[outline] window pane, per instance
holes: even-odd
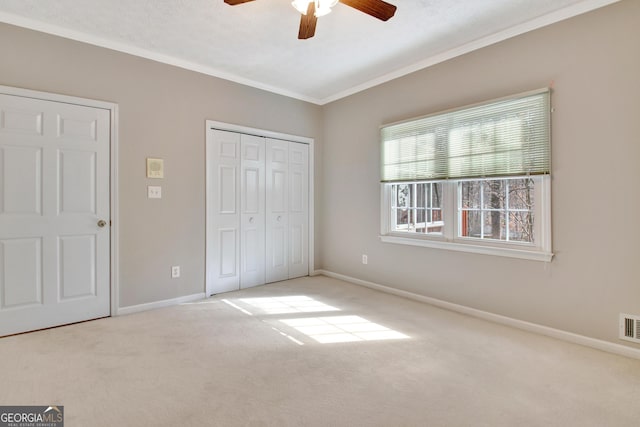
[[[420,184],[416,184],[416,206],[419,207],[423,207],[427,206],[426,192],[426,188],[428,188],[430,184],[418,183]]]
[[[481,192],[481,181],[464,181],[461,183],[462,201],[461,199],[462,208],[480,208]]]
[[[534,184],[533,179],[529,178],[523,179],[514,179],[509,181],[509,209],[519,209],[533,211],[534,189]]]
[[[396,207],[409,207],[411,202],[410,193],[410,184],[398,184],[396,187]]]
[[[441,208],[442,206],[443,183],[439,182],[438,183],[434,183],[431,185],[432,197],[432,207],[437,208]],[[438,220],[442,220],[442,216]]]
[[[459,236],[506,241],[515,241],[533,243],[533,217],[534,183],[533,178],[504,179],[491,179],[461,182],[462,202],[462,208],[459,219],[461,226]],[[478,192],[482,194],[482,202],[480,207],[477,206]],[[473,206],[465,210],[465,203]]]
[[[506,180],[488,180],[484,182],[483,189],[483,209],[505,209],[506,184]]]
[[[484,213],[484,238],[488,239],[503,240],[507,239],[506,231],[505,216],[504,212],[498,211],[488,211]]]
[[[479,211],[462,211],[461,226],[461,236],[467,237],[471,237],[480,238],[482,235],[482,220],[481,222],[482,213]]]
[[[511,212],[509,215],[509,240],[534,243],[533,228],[533,214],[530,212]]]
[[[442,183],[420,182],[411,183],[407,182],[399,183],[389,184],[392,194],[391,219],[392,217],[392,231],[423,234],[436,233],[438,234],[442,233],[442,224],[443,216],[441,211],[442,199],[442,191],[443,187]],[[432,227],[434,222],[437,222],[436,227]],[[435,210],[431,206],[435,206]]]
[[[396,212],[396,219],[397,229],[400,230],[407,230],[408,220],[409,222],[409,217],[408,210],[406,209],[397,209]]]

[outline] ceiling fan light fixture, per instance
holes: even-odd
[[[304,15],[306,15],[307,12],[308,4],[312,2],[314,0],[293,0],[291,4],[297,11]]]
[[[338,2],[338,0],[293,0],[291,4],[297,11],[306,16],[308,9],[309,3],[315,3],[315,11],[314,16],[319,17],[326,15],[331,12],[331,8],[335,6]]]
[[[332,8],[339,2],[375,18],[386,21],[393,17],[397,8],[393,5],[383,0],[292,0],[291,5],[301,14],[298,35],[298,39],[305,40],[314,36],[318,17],[323,16],[331,12]],[[253,1],[255,0],[224,0],[224,3],[233,6]]]

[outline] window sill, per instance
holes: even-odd
[[[514,258],[537,261],[550,262],[554,253],[535,250],[528,250],[493,246],[470,244],[440,240],[398,236],[392,235],[382,235],[380,236],[381,242],[408,245],[448,250],[481,254]]]

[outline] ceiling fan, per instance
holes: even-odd
[[[318,16],[323,16],[331,12],[331,8],[339,2],[356,9],[364,13],[384,21],[386,21],[395,15],[396,6],[381,0],[292,0],[292,6],[302,14],[299,29],[298,39],[307,39],[314,36]],[[223,0],[227,4],[233,6],[255,0]]]

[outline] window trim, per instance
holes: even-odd
[[[380,183],[381,193],[381,233],[379,237],[382,242],[448,250],[537,261],[550,262],[553,257],[551,246],[551,208],[550,183],[551,179],[549,175],[539,175],[531,177],[541,181],[536,186],[534,204],[535,208],[534,217],[535,236],[539,239],[539,243],[535,245],[518,242],[505,242],[480,239],[457,237],[459,225],[457,203],[457,187],[460,180],[453,180],[443,181],[443,202],[442,211],[445,224],[442,235],[413,234],[390,231],[391,221],[391,183]]]

